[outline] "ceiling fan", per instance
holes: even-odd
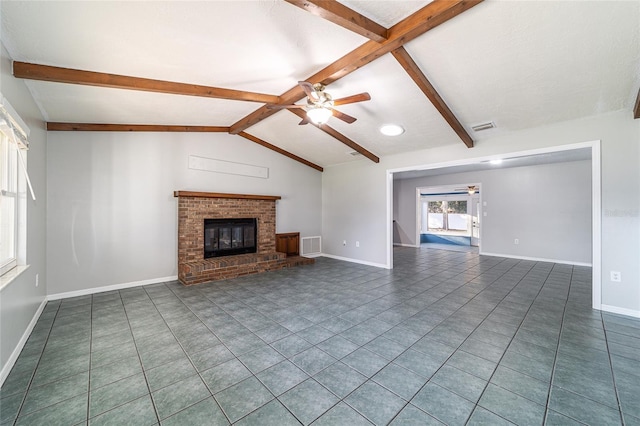
[[[299,81],[298,83],[303,89],[307,96],[307,104],[301,104],[284,105],[272,104],[266,106],[270,109],[293,109],[298,108],[306,110],[307,116],[298,124],[305,125],[311,122],[318,125],[325,124],[332,115],[349,124],[355,122],[356,118],[335,109],[334,106],[337,106],[371,100],[370,95],[366,92],[334,100],[328,92],[325,92],[325,86],[320,83],[312,84],[305,81]]]

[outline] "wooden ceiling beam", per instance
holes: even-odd
[[[112,74],[58,67],[14,61],[13,66],[13,75],[18,78],[72,84],[133,90],[170,94],[192,96],[267,103],[279,103],[279,96],[237,90],[168,81],[143,78]]]
[[[636,100],[633,112],[634,114],[634,119],[636,119],[640,118],[640,89],[639,91]]]
[[[229,126],[201,126],[167,125],[151,125],[129,124],[102,124],[80,123],[47,122],[47,131],[91,131],[114,132],[206,132],[229,133]]]
[[[366,157],[375,163],[379,163],[379,157],[369,151],[355,142],[340,133],[326,124],[318,125],[311,123],[311,124],[324,132],[328,134],[357,152]],[[289,109],[289,111],[303,119],[307,118],[306,117],[306,112],[298,109]]]
[[[370,19],[358,13],[344,5],[334,0],[285,0],[289,3],[305,10],[313,14],[376,42],[384,42],[387,38],[387,29]]]
[[[404,47],[399,47],[391,52],[392,54],[434,106],[451,127],[462,140],[469,149],[475,145],[473,140],[433,86]]]
[[[52,122],[47,122],[46,126],[48,131],[91,131],[114,132],[202,132],[225,133],[229,133],[229,127],[225,126],[200,126],[178,125],[143,125],[113,124],[72,123]],[[258,138],[242,131],[239,135],[249,140],[310,167],[322,172],[323,168],[320,166]]]
[[[245,132],[241,132],[237,135],[244,137],[244,138],[276,152],[292,159],[317,170],[323,173],[323,168],[320,166],[302,158],[294,154],[282,149],[263,140]]]
[[[381,43],[369,41],[360,46],[328,66],[306,79],[306,81],[328,85],[384,55],[400,47],[428,31],[466,11],[480,3],[483,0],[435,0],[389,29],[388,34],[388,39]],[[280,111],[263,106],[230,126],[232,134],[237,134]],[[280,96],[280,104],[292,104],[306,97],[306,95],[301,87],[297,85]]]

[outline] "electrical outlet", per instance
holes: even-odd
[[[35,286],[38,287],[39,283],[39,274],[36,274],[35,279]]]
[[[343,246],[346,246],[347,245],[347,241],[345,240],[343,240]]]
[[[517,239],[514,239],[514,243],[515,245],[519,245],[519,239],[515,238]]]
[[[359,244],[359,241],[356,241],[355,246],[357,247],[361,246]]]
[[[483,212],[483,216],[486,217],[487,217],[487,212],[485,212],[487,211]]]
[[[610,280],[613,282],[621,282],[621,272],[617,271],[611,271],[610,274]]]

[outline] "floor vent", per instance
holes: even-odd
[[[321,236],[314,236],[312,237],[301,237],[301,256],[317,256],[321,254]]]

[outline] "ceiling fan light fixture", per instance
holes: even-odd
[[[397,136],[402,134],[405,130],[402,126],[395,124],[386,124],[382,126],[381,126],[379,130],[383,135],[390,136]]]
[[[326,123],[332,115],[332,110],[322,107],[314,107],[307,111],[307,115],[310,120],[315,124],[320,125]]]

